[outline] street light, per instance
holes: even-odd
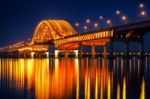
[[[122,17],[121,15],[121,20],[125,22],[126,24],[127,18],[127,17],[123,15]]]
[[[112,23],[110,19],[108,19],[107,21],[106,19],[106,24],[110,26],[112,25]]]
[[[146,16],[146,12],[145,11],[141,11],[140,14],[140,16]]]
[[[120,15],[121,12],[118,10],[116,12],[117,15]]]
[[[127,17],[126,19],[126,16],[122,16],[121,19],[124,21],[126,21]]]
[[[75,24],[76,27],[79,27],[79,23],[77,21]]]
[[[86,23],[90,23],[91,22],[89,18],[88,20],[87,18]]]
[[[146,6],[142,3],[140,3],[139,6],[139,11],[141,12],[138,12],[137,17],[137,23],[139,19],[141,17],[142,17],[146,16],[146,12],[144,10],[144,6]]]
[[[98,27],[98,23],[94,23],[94,27],[97,28]]]
[[[107,20],[106,22],[107,24],[111,24],[111,20]]]
[[[103,16],[100,16],[99,19],[103,19]]]
[[[88,28],[86,27],[88,26],[85,26],[83,27],[85,32],[86,32]]]
[[[144,4],[142,2],[139,6],[140,8],[144,8]]]

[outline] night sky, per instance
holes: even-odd
[[[81,24],[80,28],[75,28],[76,29],[76,30],[81,32],[83,28],[83,25],[85,25],[85,20],[89,18],[93,22],[98,22],[99,18],[101,15],[108,19],[109,19],[113,20],[112,21],[114,25],[116,21],[121,23],[120,21],[120,17],[119,17],[115,15],[115,11],[119,9],[121,11],[122,15],[126,15],[128,19],[128,22],[136,21],[138,19],[136,18],[141,19],[141,17],[137,17],[137,14],[142,10],[139,8],[139,4],[142,3],[145,5],[144,9],[148,15],[145,17],[149,18],[150,16],[150,1],[148,0],[44,0],[0,0],[0,46],[3,46],[8,45],[14,43],[18,41],[27,40],[28,38],[32,38],[33,33],[36,26],[41,20],[46,19],[64,19],[71,23],[74,27],[75,27],[75,22],[79,22]],[[149,33],[145,35],[145,48],[146,50],[150,50],[150,44],[146,43],[149,41],[150,37],[150,33]],[[99,23],[99,24],[104,26],[104,22]],[[90,28],[91,30],[94,28]]]

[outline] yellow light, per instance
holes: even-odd
[[[124,22],[125,20],[126,22],[127,18],[126,16],[122,16],[121,18]]]
[[[31,57],[33,58],[35,53],[33,52],[31,52]]]
[[[75,58],[78,58],[78,50],[73,51],[75,52]]]
[[[141,91],[140,95],[140,99],[145,99],[145,82],[144,78],[142,78]]]
[[[58,58],[59,50],[55,50],[55,58]]]
[[[19,52],[22,51],[28,50],[32,51],[32,48],[28,47],[23,48],[19,49]]]
[[[95,87],[95,99],[98,99],[98,74],[96,72],[96,76]]]
[[[108,99],[111,99],[111,86],[110,77],[109,75],[107,86],[107,92],[108,90],[107,95]]]
[[[49,57],[49,52],[46,52],[46,57]]]
[[[123,88],[122,99],[126,99],[126,78],[124,76],[123,83]]]
[[[146,12],[145,11],[141,11],[140,15],[143,16],[147,15],[146,14]]]

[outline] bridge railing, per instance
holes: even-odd
[[[71,36],[56,40],[54,42],[56,46],[59,46],[66,43],[83,42],[81,41],[95,40],[100,39],[109,38],[113,37],[113,30],[111,29],[112,30],[107,30],[98,32],[86,33],[87,34],[77,35]]]
[[[118,32],[123,31],[132,30],[144,28],[150,27],[150,19],[146,19],[148,20],[145,20],[133,23],[121,25],[112,27],[114,30],[114,32]]]

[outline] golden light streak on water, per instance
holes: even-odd
[[[138,61],[138,75],[140,71],[140,65],[141,63],[139,58]]]
[[[117,87],[117,99],[120,99],[120,84],[118,82]]]
[[[121,75],[123,75],[123,73],[124,63],[123,59],[121,59]]]
[[[35,83],[34,80],[35,82],[34,75],[34,67],[35,69],[34,64],[34,59],[29,59],[28,58],[26,67],[27,69],[27,89],[30,90],[30,89],[34,84]]]
[[[146,99],[145,96],[145,80],[143,76],[142,81],[141,88],[140,99]]]
[[[88,74],[88,70],[85,75],[85,99],[90,99],[90,78]]]
[[[103,84],[103,80],[104,80],[102,76],[102,72],[100,75],[100,99],[103,99],[103,92],[104,94],[103,90],[104,88]]]
[[[36,65],[36,70],[35,85],[35,91],[36,99],[49,99],[49,66],[48,68],[49,65],[45,59],[41,60],[40,59],[40,63],[39,60],[36,60],[37,63],[38,61],[38,65]]]
[[[98,74],[96,72],[96,76],[95,87],[95,99],[98,99]]]
[[[54,71],[56,80],[58,80],[58,76],[59,66],[59,59],[55,59],[55,68],[54,66],[55,70]]]
[[[84,95],[85,99],[87,99],[87,95],[88,91],[87,92],[88,88],[87,85],[88,87],[88,83],[87,72],[85,75],[85,82],[84,86],[85,84],[84,91],[85,92]]]
[[[110,76],[108,77],[107,88],[107,99],[111,99],[111,87]]]
[[[14,68],[13,66],[14,70],[12,74],[13,80],[15,82],[13,86],[17,87],[15,89],[19,91],[23,90],[24,86],[24,80],[25,76],[24,72],[25,74],[24,69],[25,71],[24,64],[24,60],[22,59],[20,59],[16,60],[11,60],[16,62],[13,63]],[[7,63],[10,63],[10,59],[9,62]],[[7,69],[7,68],[6,67],[6,69]]]
[[[0,58],[0,79],[1,81],[2,75],[2,60]],[[0,82],[0,83],[1,83],[2,82]]]
[[[123,81],[123,88],[122,99],[126,99],[126,78],[124,76]]]
[[[79,99],[79,59],[75,59],[75,70],[76,82],[76,99]]]
[[[88,96],[87,94],[88,98],[86,99],[90,99],[90,77],[88,77]]]
[[[94,99],[92,98],[98,99],[102,99],[106,98],[109,99],[113,98],[115,92],[116,95],[115,95],[117,99],[126,99],[127,97],[127,88],[128,88],[130,84],[127,87],[127,81],[131,82],[130,81],[131,76],[126,77],[128,76],[126,74],[121,76],[120,73],[117,72],[117,76],[113,70],[109,70],[109,66],[104,61],[105,60],[92,60],[92,61],[86,58],[86,59],[81,60],[83,65],[79,64],[79,59],[55,59],[51,64],[51,61],[49,66],[49,59],[14,59],[0,60],[0,78],[0,83],[3,83],[3,84],[0,84],[0,87],[3,87],[4,84],[12,91],[13,89],[13,93],[21,95],[23,94],[26,89],[27,98],[33,95],[37,99],[69,99],[73,98],[80,99],[82,96],[86,99]],[[140,80],[142,83],[138,83],[138,86],[142,86],[138,89],[140,90],[138,96],[139,99],[145,99],[146,97],[146,92],[147,94],[145,87],[148,85],[146,85],[144,77],[143,77],[142,81]],[[123,60],[118,59],[120,60],[118,67],[116,65],[116,69],[118,72],[121,65]],[[101,64],[97,62],[99,61],[103,62],[103,66],[100,66]],[[135,66],[136,70],[139,68],[137,67],[139,66]],[[136,59],[137,65],[138,65],[138,62]],[[4,80],[2,79],[6,80],[3,82],[1,80]],[[116,84],[113,83],[118,83],[116,87]],[[128,97],[131,98],[130,94]],[[138,77],[142,77],[140,76],[138,75]],[[119,73],[120,76],[118,76]]]
[[[13,79],[13,75],[12,77],[13,71],[13,62],[14,61],[10,60],[9,69],[9,80],[12,81]],[[12,86],[12,83],[10,83],[10,86]]]

